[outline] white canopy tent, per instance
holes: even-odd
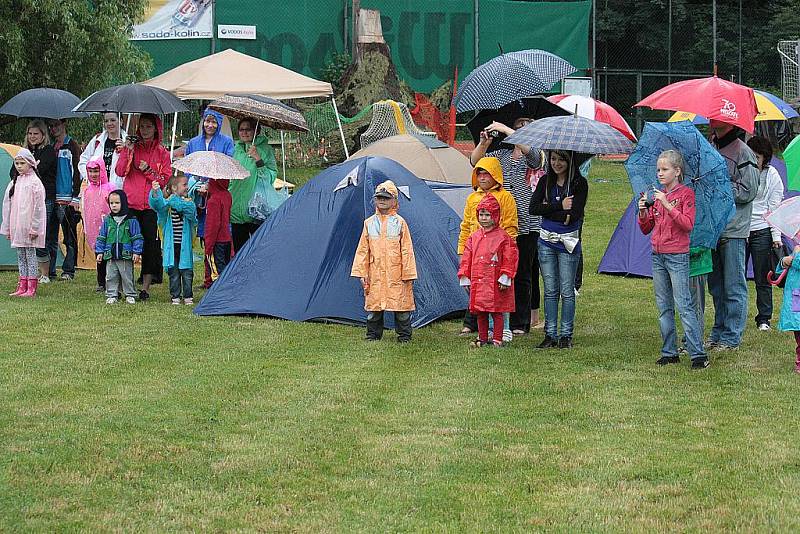
[[[277,99],[293,99],[317,97],[330,98],[346,157],[349,156],[331,84],[313,79],[285,68],[231,49],[227,50],[186,63],[142,83],[164,89],[183,99],[215,99],[227,94],[253,94],[266,96]]]

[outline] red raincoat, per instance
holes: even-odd
[[[465,277],[470,280],[470,297],[469,308],[471,313],[484,312],[515,312],[515,304],[513,280],[516,274],[519,253],[514,240],[499,225],[500,217],[500,205],[493,195],[485,195],[476,208],[476,215],[482,208],[490,212],[495,225],[491,230],[485,230],[481,227],[468,237],[458,272],[459,278]],[[498,280],[504,274],[512,279],[511,286],[501,291]]]
[[[232,238],[230,230],[230,217],[232,202],[232,196],[228,189],[229,185],[229,180],[217,179],[209,179],[209,186],[206,209],[205,231],[204,236],[205,254],[212,255],[215,243],[221,243],[232,242]]]
[[[148,141],[141,141],[134,146],[133,150],[126,147],[121,149],[116,166],[116,175],[124,178],[123,189],[127,196],[129,208],[137,210],[150,210],[148,199],[153,181],[158,181],[163,189],[171,175],[172,170],[169,152],[160,144],[163,137],[163,125],[161,119],[156,116],[156,131],[153,139]],[[146,171],[139,170],[139,163],[142,159],[149,165],[150,169]],[[140,133],[137,128],[137,135],[141,137]]]

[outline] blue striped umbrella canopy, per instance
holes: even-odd
[[[626,154],[632,152],[634,147],[630,140],[617,130],[606,124],[590,119],[569,115],[543,118],[535,121],[517,130],[505,140],[505,143],[529,146],[547,150],[570,150],[590,154]]]
[[[558,56],[542,50],[533,49],[521,51],[505,53],[479,66],[469,74],[459,88],[455,100],[456,110],[460,112],[485,109],[498,109],[510,102],[550,90],[556,82],[577,70],[570,63]]]

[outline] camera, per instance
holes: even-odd
[[[497,138],[502,134],[497,130],[491,130],[487,132],[488,137]]]
[[[645,200],[644,204],[646,208],[650,208],[651,207],[655,204],[655,200],[653,199],[648,199],[650,198],[646,199]]]
[[[126,139],[128,141],[133,144],[135,144],[139,143],[140,139],[141,138],[135,135],[128,135]]]

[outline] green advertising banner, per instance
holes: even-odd
[[[382,29],[399,77],[417,91],[429,92],[452,78],[457,67],[461,81],[473,69],[475,60],[474,2],[465,0],[361,0],[361,8],[380,10]],[[351,21],[345,22],[344,7],[346,0],[293,0],[289,2],[269,2],[266,9],[260,8],[266,3],[238,0],[216,0],[215,24],[233,24],[256,25],[256,40],[215,40],[215,51],[232,48],[319,79],[332,53],[344,51],[345,23],[350,27]],[[571,2],[534,2],[503,0],[480,0],[478,23],[479,64],[499,54],[498,42],[505,52],[539,47],[563,57],[579,69],[588,68],[590,0]],[[209,54],[211,46],[210,40],[137,41],[137,45],[153,55],[155,75],[185,62]]]

